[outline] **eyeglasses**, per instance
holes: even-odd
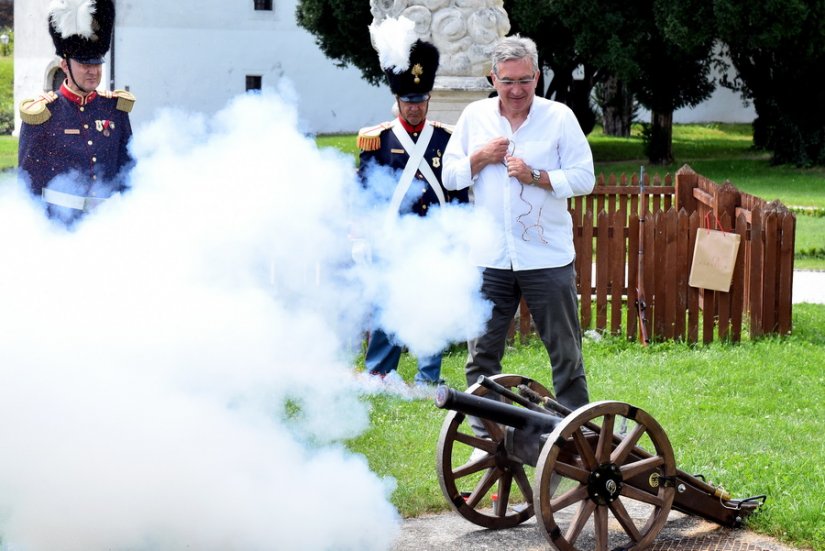
[[[506,87],[511,87],[515,85],[522,86],[527,86],[533,84],[535,79],[532,77],[528,79],[522,79],[516,80],[505,78],[497,78],[497,82]]]

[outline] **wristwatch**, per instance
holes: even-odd
[[[532,183],[534,184],[538,184],[540,180],[541,176],[540,170],[534,169],[531,171],[532,177]]]

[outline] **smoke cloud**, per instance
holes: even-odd
[[[369,390],[353,372],[355,347],[370,319],[378,320],[416,353],[431,353],[479,332],[490,308],[479,296],[480,275],[467,261],[468,248],[493,243],[488,223],[470,210],[451,206],[425,219],[409,217],[387,221],[378,201],[359,189],[351,159],[331,149],[321,149],[299,132],[296,110],[273,92],[238,97],[214,117],[169,110],[136,132],[132,150],[137,160],[128,192],[105,203],[69,232],[45,217],[40,206],[12,178],[0,183],[0,430],[0,535],[4,549],[32,551],[127,549],[269,550],[274,549],[389,549],[401,522],[389,500],[395,483],[372,474],[364,458],[347,451],[341,442],[367,429],[370,415],[361,398]]]

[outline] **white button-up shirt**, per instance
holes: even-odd
[[[452,191],[471,187],[476,208],[487,209],[502,234],[497,246],[475,248],[472,259],[479,266],[505,269],[524,270],[565,266],[575,258],[571,218],[567,210],[567,199],[574,196],[590,194],[595,183],[592,153],[586,138],[573,112],[566,105],[539,97],[534,98],[528,117],[514,133],[509,122],[499,111],[499,98],[495,97],[474,102],[467,106],[460,117],[445,151],[442,179],[444,187]],[[507,168],[503,163],[486,165],[473,179],[470,164],[470,155],[492,139],[503,136],[510,140],[511,154],[524,160],[530,168],[547,171],[553,191],[548,191],[533,185],[525,185],[507,175]]]

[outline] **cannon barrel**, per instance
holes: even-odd
[[[436,407],[451,410],[491,421],[533,434],[546,434],[553,431],[561,419],[549,411],[545,413],[514,406],[494,399],[458,391],[442,385],[437,388],[435,398]]]

